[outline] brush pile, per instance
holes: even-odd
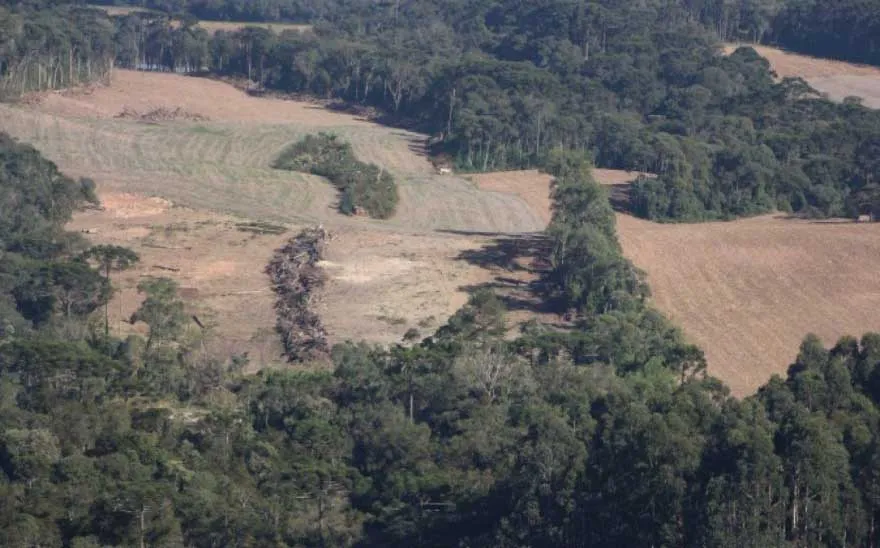
[[[326,332],[318,316],[310,308],[316,293],[325,283],[326,277],[322,269],[315,265],[323,256],[328,234],[322,226],[313,228],[304,230],[276,252],[266,269],[277,297],[276,305],[277,319],[276,328],[281,336],[285,354],[289,361],[311,361],[327,359],[329,355],[329,347]]]
[[[128,119],[151,123],[182,120],[185,121],[208,121],[209,118],[200,114],[187,111],[179,107],[173,108],[161,107],[155,108],[147,112],[141,113],[127,106],[115,117],[121,119]]]

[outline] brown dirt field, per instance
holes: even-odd
[[[146,276],[164,276],[177,280],[190,311],[211,327],[210,350],[220,356],[248,352],[253,370],[280,364],[280,348],[275,331],[274,295],[263,271],[274,250],[301,228],[291,225],[284,235],[258,235],[238,229],[243,219],[176,206],[164,199],[128,193],[101,192],[103,209],[78,212],[67,228],[84,233],[95,244],[123,245],[137,251],[142,261],[132,270],[112,275],[117,292],[110,305],[111,328],[118,336],[142,332],[142,326],[132,326],[126,321],[141,302],[135,286]],[[463,254],[475,252],[491,241],[488,237],[445,234],[409,234],[342,226],[333,229],[326,262],[321,263],[330,280],[315,305],[325,324],[331,341],[360,340],[383,344],[398,342],[409,328],[416,328],[426,337],[467,301],[469,288],[490,282],[497,271],[460,259]]]
[[[319,263],[328,275],[329,280],[316,309],[325,325],[332,342],[341,342],[347,339],[387,344],[401,341],[403,334],[410,328],[416,328],[423,337],[429,335],[468,300],[467,287],[488,282],[492,277],[492,271],[457,259],[463,252],[478,249],[489,240],[480,236],[466,237],[443,234],[411,234],[368,231],[347,227],[335,230],[324,261]]]
[[[540,230],[544,224],[522,200],[509,194],[483,191],[461,177],[437,175],[421,150],[426,136],[383,126],[307,103],[273,98],[255,98],[226,83],[177,75],[116,70],[111,86],[99,86],[73,93],[50,93],[34,104],[15,107],[0,105],[0,129],[33,144],[69,174],[94,178],[107,191],[144,193],[162,196],[184,206],[224,212],[243,217],[271,219],[287,222],[333,222],[422,231],[449,229],[480,232],[526,232]],[[378,164],[392,172],[399,183],[401,198],[396,217],[386,222],[341,218],[335,211],[336,192],[326,181],[309,175],[274,170],[269,167],[278,152],[307,133],[330,131],[350,142],[359,158]],[[123,111],[148,112],[159,108],[172,111],[179,108],[189,114],[207,117],[208,121],[179,120],[150,123],[115,117]]]
[[[254,369],[278,363],[281,349],[274,332],[274,295],[262,270],[276,248],[290,235],[257,235],[239,230],[236,225],[242,220],[223,215],[174,206],[167,200],[128,193],[101,192],[103,210],[92,210],[76,213],[67,229],[89,233],[85,236],[95,244],[123,245],[137,251],[142,261],[131,270],[113,274],[112,279],[117,292],[110,304],[111,329],[120,336],[140,331],[140,326],[133,326],[126,321],[142,299],[135,288],[145,276],[165,276],[177,281],[190,313],[195,314],[210,330],[208,349],[219,356],[227,357],[232,353],[248,352]]]
[[[0,128],[35,146],[69,175],[94,178],[106,210],[79,213],[71,224],[72,230],[88,230],[92,242],[130,246],[143,257],[140,266],[113,278],[120,291],[111,304],[113,330],[121,335],[141,329],[123,322],[140,303],[135,286],[144,275],[163,275],[178,280],[191,309],[214,330],[210,349],[220,355],[248,351],[253,369],[277,364],[280,351],[274,329],[273,297],[263,270],[274,250],[289,236],[256,236],[238,230],[236,224],[249,219],[279,223],[291,229],[321,221],[337,238],[330,243],[327,270],[331,281],[318,303],[333,342],[359,338],[378,343],[396,342],[412,326],[429,335],[466,301],[468,291],[506,273],[505,269],[468,259],[493,242],[491,235],[540,231],[546,223],[522,198],[510,193],[488,191],[458,176],[438,176],[422,152],[425,136],[382,126],[304,102],[252,97],[224,82],[176,75],[115,70],[111,85],[44,95],[38,101],[23,105],[0,105]],[[270,169],[271,160],[288,144],[316,131],[330,131],[351,142],[358,156],[392,171],[399,184],[401,199],[396,216],[387,221],[345,217],[336,212],[336,190],[320,177]],[[126,108],[141,113],[160,108],[206,116],[207,120],[165,120],[150,123],[116,116]]]
[[[619,214],[618,229],[625,254],[648,275],[655,305],[684,330],[687,336],[705,350],[710,373],[724,380],[736,395],[747,395],[766,382],[772,373],[784,374],[796,355],[801,340],[810,331],[820,336],[826,344],[833,344],[842,335],[861,336],[865,331],[880,330],[880,280],[875,273],[880,269],[880,224],[858,223],[816,223],[769,216],[726,223],[708,223],[692,225],[661,225]]]
[[[834,60],[817,58],[793,53],[772,47],[748,44],[728,44],[723,47],[726,54],[732,53],[739,45],[752,47],[770,62],[771,67],[779,77],[801,77],[817,90],[825,94],[832,100],[842,100],[848,96],[861,97],[865,105],[874,108],[880,108],[880,68]]]
[[[783,374],[794,359],[803,336],[812,331],[830,345],[843,335],[861,336],[865,331],[880,330],[880,280],[875,273],[880,269],[880,223],[812,222],[769,216],[723,223],[683,224],[658,224],[618,213],[618,233],[626,256],[647,273],[655,305],[685,332],[686,336],[705,350],[711,374],[725,381],[739,397],[753,392],[775,373]],[[500,191],[504,181],[511,181],[508,192],[523,192],[522,197],[544,217],[548,216],[547,203],[535,189],[543,186],[548,193],[550,177],[533,171],[514,175],[503,173],[485,176]],[[638,174],[596,169],[593,176],[602,184],[618,185]]]
[[[319,127],[371,125],[348,114],[337,113],[309,103],[279,99],[254,97],[235,87],[221,81],[175,74],[126,70],[114,70],[111,86],[96,86],[80,92],[61,92],[47,94],[38,107],[44,113],[66,117],[113,118],[127,107],[139,112],[145,112],[162,107],[169,109],[179,108],[216,120],[242,122],[263,122],[277,124],[287,122],[297,122]]]
[[[529,170],[525,171],[508,171],[471,175],[471,179],[480,189],[516,195],[523,199],[537,214],[545,226],[550,223],[551,211],[551,203],[549,189],[551,177],[536,170]]]

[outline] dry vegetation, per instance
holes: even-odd
[[[874,108],[880,108],[880,68],[827,59],[823,59],[791,53],[773,47],[744,44],[754,48],[758,53],[769,61],[772,68],[779,77],[801,77],[816,89],[834,100],[841,100],[849,96],[861,97],[865,105]],[[730,44],[725,47],[725,53],[730,53],[740,45]]]
[[[88,231],[91,241],[130,246],[143,257],[139,268],[117,275],[121,291],[111,304],[114,331],[124,334],[135,328],[124,321],[138,305],[137,281],[145,275],[165,275],[178,280],[193,312],[213,329],[212,351],[249,351],[253,368],[281,363],[270,284],[263,270],[277,248],[300,227],[320,221],[334,234],[325,265],[329,280],[320,307],[331,343],[347,339],[396,342],[410,326],[427,335],[466,301],[469,287],[490,282],[497,272],[459,257],[492,242],[482,234],[539,231],[545,224],[540,215],[514,194],[484,191],[461,177],[436,175],[423,151],[423,135],[388,128],[304,102],[254,97],[219,81],[168,74],[115,71],[111,86],[44,95],[17,106],[0,105],[0,129],[33,144],[70,175],[94,177],[107,209],[77,214],[71,228]],[[336,191],[325,179],[269,168],[277,152],[307,133],[330,131],[351,142],[358,157],[389,169],[399,182],[401,199],[397,214],[389,221],[342,217],[335,210]],[[286,235],[260,231],[269,222],[290,229]]]

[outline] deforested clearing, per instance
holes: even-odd
[[[330,222],[369,224],[370,220],[343,218],[335,210],[336,193],[328,182],[316,176],[272,169],[271,164],[281,150],[309,133],[326,132],[336,134],[351,144],[357,157],[391,171],[399,185],[400,200],[395,217],[381,223],[384,228],[419,231],[441,229],[481,232],[528,232],[542,229],[542,221],[520,198],[503,193],[483,191],[461,177],[436,175],[424,151],[425,135],[379,125],[352,115],[331,111],[319,104],[275,98],[254,97],[229,84],[213,80],[170,74],[114,70],[112,84],[71,92],[46,94],[22,106],[0,105],[0,129],[35,146],[67,173],[94,178],[104,190],[142,193],[164,197],[180,205],[229,213],[244,217],[281,221]],[[187,114],[181,119],[156,121],[123,115],[129,113],[178,112]]]
[[[382,126],[354,116],[329,110],[316,103],[252,96],[229,84],[214,80],[169,74],[116,70],[110,85],[36,96],[20,105],[0,105],[0,130],[32,144],[69,175],[94,178],[105,209],[78,213],[69,228],[81,232],[95,244],[127,245],[141,255],[141,263],[113,279],[119,290],[110,305],[111,330],[122,337],[136,328],[125,321],[141,302],[136,287],[143,276],[167,276],[178,282],[189,310],[214,332],[209,352],[247,352],[252,370],[284,363],[275,328],[274,298],[264,269],[275,250],[298,229],[321,222],[333,235],[325,265],[328,281],[319,305],[331,344],[349,339],[383,343],[397,342],[411,327],[428,336],[467,300],[470,289],[493,280],[495,270],[460,258],[491,243],[491,233],[517,234],[539,231],[546,225],[541,215],[517,195],[483,189],[462,177],[437,175],[424,152],[425,135]],[[396,214],[387,221],[342,216],[336,209],[337,193],[328,181],[315,176],[270,168],[279,151],[310,133],[331,132],[351,143],[357,156],[392,172],[399,184],[400,200]]]
[[[208,33],[214,33],[220,31],[234,32],[247,27],[251,27],[264,28],[276,33],[280,33],[289,30],[303,32],[310,30],[313,25],[289,23],[258,23],[246,22],[224,21],[199,21],[198,26],[205,29]]]
[[[740,46],[752,47],[760,55],[768,60],[772,69],[779,78],[790,77],[801,77],[813,87],[833,100],[842,100],[848,96],[861,97],[865,106],[880,108],[880,68],[829,59],[818,58],[789,52],[774,47],[746,44],[729,44],[724,47],[726,53],[730,53]]]
[[[773,215],[727,222],[691,224],[659,224],[618,213],[617,228],[625,256],[646,273],[654,305],[683,330],[687,338],[705,351],[711,374],[723,380],[737,396],[750,394],[776,373],[783,375],[796,356],[798,347],[805,333],[816,333],[827,344],[833,344],[840,336],[880,329],[880,276],[880,223],[858,223],[847,221],[812,222]],[[549,218],[549,200],[542,198],[539,189],[549,193],[550,176],[533,171],[529,172],[488,174],[475,179],[488,181],[495,190],[520,194],[542,217]],[[598,169],[593,172],[598,183],[618,186],[636,173]]]
[[[619,214],[618,228],[625,255],[647,272],[655,305],[685,330],[686,335],[705,350],[711,373],[725,381],[736,395],[752,393],[774,373],[784,375],[805,333],[813,332],[830,345],[843,335],[880,330],[880,279],[876,274],[880,266],[880,223],[814,222],[771,216],[721,223],[661,225]]]

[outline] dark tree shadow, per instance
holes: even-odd
[[[460,289],[470,293],[483,289],[491,289],[505,305],[509,311],[526,311],[539,314],[560,314],[560,307],[548,295],[543,278],[550,266],[548,260],[551,249],[551,242],[544,233],[514,235],[488,234],[493,239],[481,248],[462,251],[455,259],[495,272],[493,280],[483,284],[464,286]],[[470,232],[465,234],[487,236],[487,234]],[[443,231],[449,233],[462,234],[462,231]]]
[[[632,214],[632,206],[630,198],[631,182],[608,185],[605,185],[608,190],[609,200],[614,212]]]
[[[492,242],[478,249],[466,250],[459,254],[458,259],[485,268],[497,268],[512,272],[537,272],[541,270],[550,252],[549,239],[543,234],[505,235],[484,233],[479,235],[494,237]],[[524,263],[536,263],[534,266],[525,266]]]

